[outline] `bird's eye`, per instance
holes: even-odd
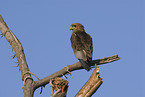
[[[76,25],[72,25],[72,27],[76,27]]]

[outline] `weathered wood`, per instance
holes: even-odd
[[[68,65],[62,69],[44,78],[40,80],[34,82],[36,83],[38,83],[34,85],[35,89],[41,86],[44,86],[49,83],[50,80],[56,77],[62,77],[64,75],[69,73],[70,72],[77,70],[83,69],[83,68],[80,63],[81,62],[77,62],[77,63],[70,65]],[[94,60],[93,59],[92,66],[95,66],[95,64],[98,65],[100,65],[112,62],[116,61],[120,59],[118,56],[119,55],[114,55],[112,56],[100,59]]]
[[[51,79],[53,79],[57,77],[62,77],[62,76],[76,70],[84,69],[83,68],[79,62],[76,63],[71,65],[68,65],[62,69],[44,78],[37,81],[33,81],[33,79],[30,75],[34,73],[30,73],[30,72],[25,56],[24,51],[22,45],[18,39],[14,34],[8,27],[4,20],[3,19],[1,15],[0,16],[0,30],[3,36],[5,37],[12,47],[15,53],[15,55],[17,58],[19,66],[19,68],[22,74],[22,81],[24,81],[24,85],[23,89],[24,93],[24,97],[33,97],[34,91],[38,88],[44,86],[49,83]],[[88,81],[82,88],[78,93],[76,96],[81,93],[82,94],[81,90],[82,91],[84,91],[84,88],[90,85],[92,87],[89,91],[87,90],[83,95],[87,96],[91,96],[99,87],[102,83],[103,82],[101,78],[100,79],[97,73],[96,75],[97,68],[96,68],[93,73],[91,77]],[[116,61],[120,59],[118,56],[119,55],[115,55],[113,56],[112,56],[100,59],[94,60],[91,62],[91,66],[100,65]],[[94,86],[92,86],[92,80],[95,80],[96,84],[94,82]],[[58,95],[61,97],[64,97],[66,94],[67,93],[63,94],[61,95],[63,96]],[[80,96],[78,97],[83,97],[84,96]]]
[[[29,71],[29,70],[26,60],[24,52],[22,45],[18,39],[8,27],[4,20],[3,19],[1,15],[0,16],[0,30],[3,36],[5,36],[5,37],[12,47],[15,53],[16,58],[17,56],[18,65],[19,63],[19,68],[22,74],[22,80],[26,82],[24,82],[25,84],[23,88],[24,92],[24,97],[32,97],[33,95],[33,87],[32,89],[33,85],[32,87],[33,79],[32,80],[31,75],[27,73],[27,74],[24,73]]]
[[[99,67],[96,67],[93,72],[91,76],[87,82],[85,84],[79,91],[76,95],[75,97],[91,97],[101,85],[103,83],[102,78],[99,77]]]

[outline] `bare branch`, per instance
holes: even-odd
[[[80,90],[76,95],[75,97],[91,97],[101,85],[103,83],[102,78],[99,77],[99,67],[96,67],[93,72],[91,76],[84,86],[80,89]]]
[[[27,97],[32,97],[33,93],[33,89],[32,91],[33,88],[31,87],[33,82],[33,78],[32,80],[30,73],[29,75],[28,73],[24,75],[24,73],[29,71],[29,70],[25,57],[24,51],[22,46],[19,40],[18,39],[12,32],[8,27],[4,20],[3,19],[1,15],[0,16],[0,30],[2,34],[3,34],[14,50],[15,52],[15,54],[17,58],[19,64],[19,68],[22,74],[22,79],[24,82],[24,78],[26,82],[24,83],[26,83],[24,89],[23,87],[24,92],[24,96]]]
[[[93,67],[94,65],[95,64],[100,65],[112,62],[116,61],[120,59],[118,56],[118,54],[116,55],[115,55],[108,57],[105,58],[104,56],[102,59],[93,60],[91,63]]]
[[[44,86],[50,82],[50,80],[51,80],[57,77],[61,77],[62,76],[75,70],[78,70],[83,69],[83,68],[79,62],[75,63],[76,64],[69,65],[58,71],[49,76],[46,77],[42,79],[37,81],[33,81],[33,77],[32,79],[31,74],[33,74],[35,76],[33,73],[28,73],[30,72],[27,64],[24,52],[22,45],[18,39],[8,27],[4,20],[3,19],[1,15],[0,16],[0,30],[2,34],[2,36],[4,36],[10,44],[12,47],[15,53],[16,58],[17,56],[18,65],[19,63],[19,68],[22,74],[22,79],[24,82],[24,87],[23,89],[24,93],[24,97],[33,97],[33,94],[35,90],[39,87]],[[119,55],[115,55],[113,56],[112,56],[105,58],[94,60],[91,62],[91,66],[104,64],[116,61],[120,59],[118,56]],[[102,79],[98,80],[98,81],[96,85],[99,85],[99,83],[102,83]],[[95,93],[95,91],[97,86],[93,88],[92,88]],[[90,95],[93,93],[89,92],[87,92],[89,93],[85,95]],[[58,88],[58,94],[61,93]],[[66,93],[62,94],[65,96]]]
[[[41,86],[44,86],[49,83],[50,80],[55,78],[56,77],[61,77],[66,74],[68,74],[68,70],[71,72],[77,70],[83,69],[83,68],[80,63],[81,62],[77,62],[77,63],[71,65],[67,65],[67,67],[65,67],[62,69],[54,73],[53,74],[42,79],[34,82],[37,84],[34,85],[34,89],[35,89]],[[94,60],[93,59],[92,66],[96,64],[96,65],[100,65],[112,62],[116,61],[120,59],[118,56],[119,55],[114,55],[112,56],[100,59]]]

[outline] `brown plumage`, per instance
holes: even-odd
[[[91,69],[89,64],[90,62],[91,60],[92,62],[92,54],[93,50],[92,43],[92,39],[90,35],[85,32],[84,27],[82,24],[78,23],[75,23],[71,24],[70,30],[74,31],[72,32],[71,41],[71,45],[73,49],[74,53],[76,57],[80,62],[84,69],[86,69],[88,71]]]

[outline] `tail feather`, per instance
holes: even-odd
[[[80,62],[82,66],[85,70],[89,71],[91,68],[89,64],[89,62],[88,64],[85,60],[84,62],[83,59],[79,59]]]

